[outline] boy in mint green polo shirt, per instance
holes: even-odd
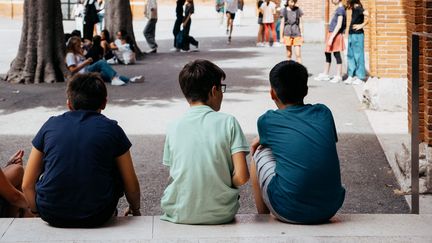
[[[239,208],[239,192],[238,187],[246,183],[250,179],[246,161],[246,156],[249,152],[248,144],[238,122],[233,116],[219,112],[226,85],[220,82],[225,79],[225,73],[219,67],[207,60],[196,60],[185,65],[179,75],[179,81],[182,91],[190,105],[190,109],[178,120],[169,126],[164,147],[163,164],[169,167],[170,173],[170,183],[165,190],[161,202],[161,207],[164,213],[160,219],[176,223],[189,224],[222,224],[232,221]]]

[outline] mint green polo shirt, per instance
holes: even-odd
[[[190,108],[183,117],[169,126],[164,147],[163,164],[169,167],[170,171],[171,182],[164,191],[161,201],[161,207],[164,213],[161,217],[162,220],[178,223],[191,224],[218,224],[230,222],[234,217],[239,208],[239,190],[232,185],[233,166],[232,155],[239,152],[249,153],[249,146],[238,122],[233,116],[215,111],[208,106],[195,106]]]

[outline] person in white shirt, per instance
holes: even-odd
[[[155,40],[155,35],[156,25],[158,17],[157,8],[157,0],[148,0],[146,5],[145,12],[145,16],[148,20],[148,21],[144,29],[143,33],[148,45],[149,45],[150,49],[147,53],[155,53],[157,52],[157,48],[158,46]]]
[[[228,44],[232,43],[231,42],[231,38],[233,29],[233,24],[237,10],[238,10],[238,2],[244,0],[227,0],[225,1],[226,5],[225,10],[226,8],[227,22],[227,26],[226,33],[228,36]]]
[[[97,12],[97,15],[99,19],[99,22],[95,25],[97,26],[96,31],[97,34],[100,35],[101,35],[102,30],[105,28],[104,13],[105,15],[105,1],[103,0],[98,0],[95,4]]]
[[[74,12],[75,24],[76,25],[75,29],[80,31],[80,33],[83,33],[83,23],[85,8],[83,2],[85,0],[80,0],[74,5],[73,14]]]
[[[276,14],[276,4],[273,2],[269,0],[265,0],[265,2],[261,4],[260,9],[262,10],[263,16],[263,21],[265,32],[265,36],[266,46],[269,45],[271,46],[273,43],[277,41],[274,19],[274,14]],[[272,42],[270,42],[269,29],[272,33]]]

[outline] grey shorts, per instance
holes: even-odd
[[[261,191],[262,197],[264,202],[270,211],[278,220],[289,223],[297,223],[287,219],[279,215],[273,208],[270,202],[269,197],[267,191],[268,186],[275,175],[276,162],[273,156],[271,149],[263,147],[261,149],[257,150],[253,156],[254,162],[255,162],[258,180]]]

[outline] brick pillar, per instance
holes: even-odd
[[[428,145],[432,145],[432,38],[420,37],[420,54],[419,58],[420,70],[420,91],[419,89],[420,97],[420,105],[419,109],[420,125],[419,123],[420,138],[422,142],[426,142]],[[411,99],[411,65],[412,61],[411,58],[412,53],[411,46],[412,43],[411,38],[413,32],[427,33],[432,34],[432,0],[416,0],[407,2],[408,10],[408,28],[407,32],[408,36],[408,44],[407,48],[408,52],[408,110],[409,126],[411,126],[411,116],[412,114],[410,101]]]

